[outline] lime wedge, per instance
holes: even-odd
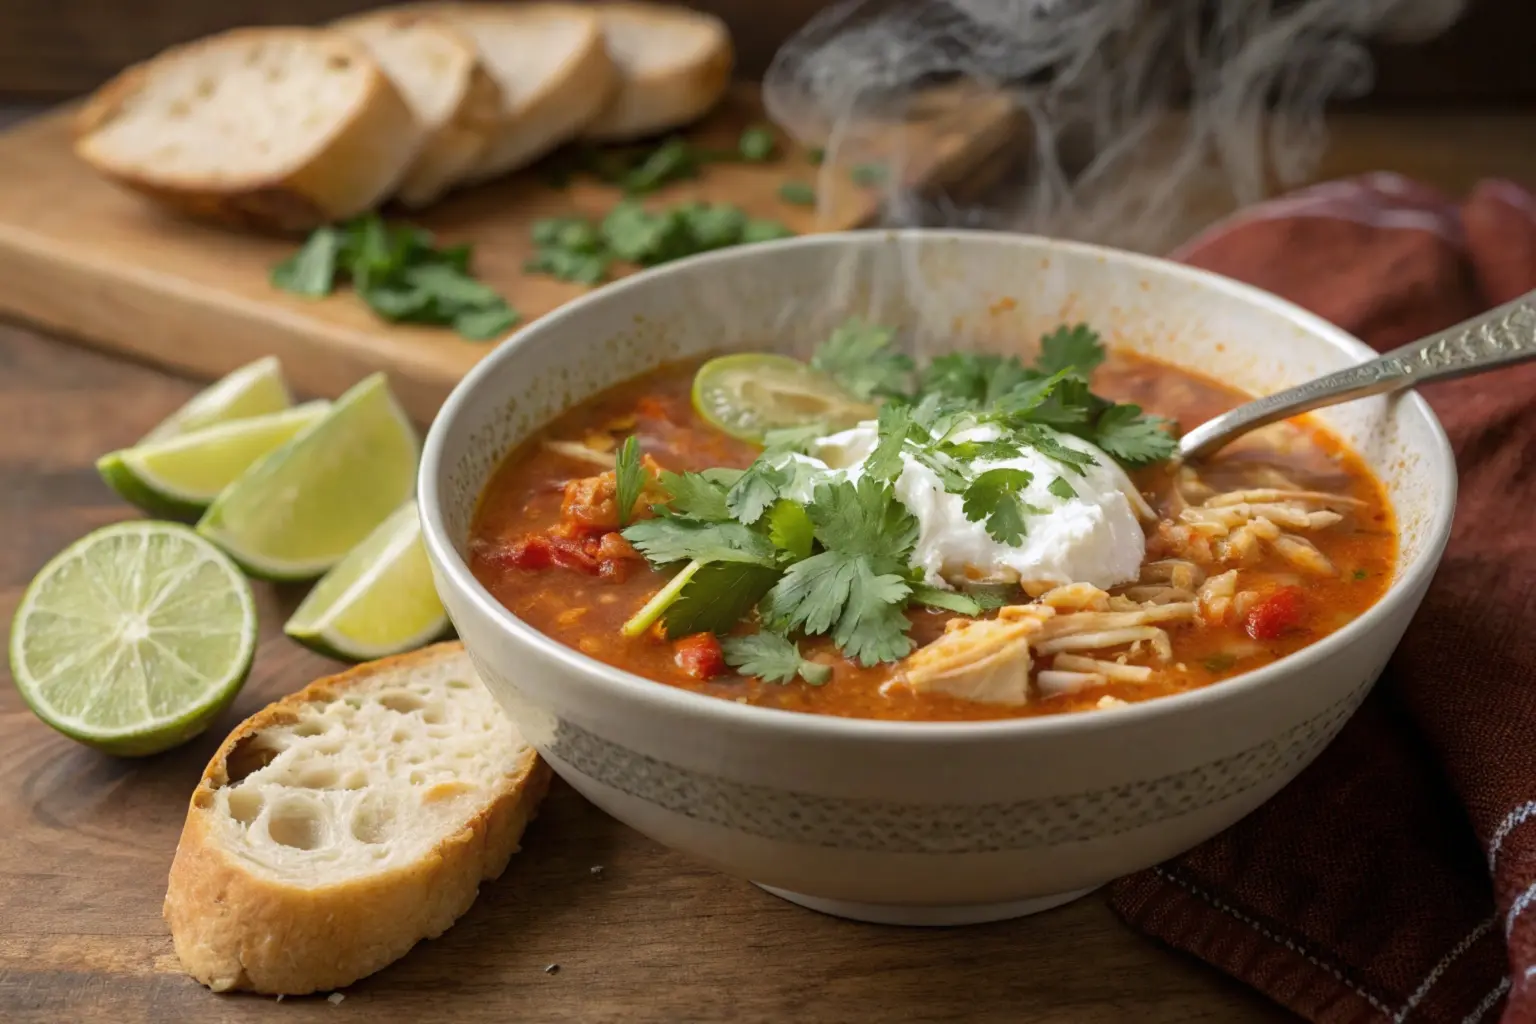
[[[413,500],[403,505],[320,580],[283,628],[288,636],[321,653],[346,660],[363,661],[411,650],[433,641],[447,630],[448,618],[435,590],[429,562],[421,542],[420,518]]]
[[[692,389],[692,402],[699,415],[718,429],[743,440],[761,444],[768,431],[820,423],[833,431],[876,417],[876,408],[853,397],[827,377],[796,359],[773,354],[746,353],[718,357],[707,362],[696,373]]]
[[[279,580],[314,579],[328,570],[412,495],[419,448],[415,431],[391,394],[384,374],[373,374],[353,387],[334,403],[328,414],[264,457],[219,494],[197,525],[198,532],[219,545],[253,576]]]
[[[274,413],[234,420],[114,452],[100,458],[96,465],[104,480],[123,498],[152,515],[192,520],[202,513],[217,495],[255,462],[325,416],[330,404],[321,400]]]
[[[234,371],[197,394],[178,410],[143,437],[139,444],[160,440],[227,421],[281,411],[293,404],[282,375],[278,359],[268,356]]]
[[[142,756],[170,749],[203,731],[239,690],[250,666],[258,631],[251,586],[223,553],[184,525],[138,521],[103,527],[72,545],[46,565],[25,592],[11,627],[10,666],[20,696],[42,720],[65,735],[114,755]]]

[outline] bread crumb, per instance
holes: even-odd
[[[593,865],[590,869],[590,873],[595,876],[601,876],[604,871],[604,865]]]
[[[557,963],[552,963],[543,968],[544,973],[551,975],[558,973],[560,969],[560,965]]]
[[[1127,702],[1121,699],[1108,695],[1104,695],[1097,703],[1096,707],[1099,709],[1106,709],[1116,707],[1127,706]]]
[[[338,1005],[345,999],[345,995],[339,992],[334,992],[327,997],[328,1002],[333,1005]]]
[[[276,997],[276,1002],[281,1003],[285,998],[284,994],[278,994]]]

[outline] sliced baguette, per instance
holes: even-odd
[[[243,989],[272,994],[303,994],[345,986],[396,960],[421,939],[437,937],[471,906],[481,882],[500,875],[548,786],[549,771],[503,715],[458,643],[445,643],[324,678],[256,714],[233,731],[210,762],[194,794],[171,870],[164,910],[181,963],[193,977],[216,991]]]
[[[406,103],[362,45],[345,34],[320,29],[262,28],[235,30],[169,50],[120,74],[95,94],[78,115],[76,152],[99,172],[125,186],[194,216],[294,232],[357,214],[378,204],[394,187],[422,143],[423,133]]]
[[[618,73],[603,43],[601,22],[595,9],[570,4],[530,3],[513,5],[469,4],[443,6],[442,13],[474,39],[482,61],[501,90],[501,119],[496,135],[464,178],[465,183],[484,181],[527,166],[562,144],[577,137],[609,102],[618,84]]]
[[[473,166],[498,129],[501,104],[500,90],[482,64],[472,40],[447,21],[420,10],[401,9],[372,12],[336,22],[335,27],[363,41],[405,99],[425,131],[426,139],[398,186],[397,199],[409,206],[423,206],[433,201]]]
[[[613,100],[584,131],[585,138],[601,141],[631,140],[685,125],[700,118],[718,103],[728,88],[734,56],[731,38],[723,22],[711,15],[679,7],[640,3],[619,2],[599,4],[607,50],[620,71],[620,86]]]

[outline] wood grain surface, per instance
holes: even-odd
[[[158,910],[189,792],[220,737],[242,717],[336,666],[282,639],[278,627],[300,597],[296,590],[257,586],[264,631],[252,678],[234,706],[207,734],[180,750],[139,762],[116,761],[80,747],[43,726],[23,707],[6,673],[0,680],[0,1019],[10,1024],[365,1020],[372,1024],[580,1021],[798,1021],[1203,1022],[1240,1024],[1291,1018],[1223,976],[1130,933],[1096,895],[1032,919],[953,930],[913,930],[852,924],[813,914],[692,864],[603,815],[558,783],[508,871],[451,931],[346,992],[344,1002],[213,996],[181,974]],[[27,581],[57,551],[94,527],[133,515],[96,477],[92,461],[102,452],[131,442],[196,390],[196,383],[0,323],[0,621],[8,623]],[[1536,116],[1461,115],[1339,118],[1324,170],[1328,175],[1391,168],[1458,192],[1485,174],[1536,180]]]
[[[100,179],[71,152],[68,111],[28,121],[0,137],[0,311],[180,370],[214,378],[265,353],[280,355],[292,383],[312,393],[332,398],[373,369],[388,370],[403,404],[419,419],[428,420],[455,383],[493,345],[462,340],[448,329],[384,324],[347,290],[320,301],[282,293],[269,285],[269,269],[297,248],[294,239],[264,237],[175,218]],[[589,289],[522,270],[534,248],[529,229],[540,218],[577,213],[599,219],[623,197],[617,189],[581,175],[564,188],[551,188],[536,170],[458,194],[407,219],[435,232],[445,244],[474,243],[476,274],[504,295],[528,322]],[[765,164],[710,164],[699,179],[670,184],[645,200],[652,206],[697,200],[735,203],[754,216],[776,219],[798,233],[847,229],[865,223],[878,209],[880,189],[854,183],[850,166],[816,168],[801,149],[787,148],[781,159]],[[954,92],[934,93],[902,128],[870,129],[857,160],[885,150],[892,139],[906,146],[902,172],[907,184],[929,190],[973,188],[993,165],[988,160],[1016,136],[1017,120],[1004,100]],[[742,86],[692,136],[704,146],[734,150],[742,129],[764,119],[754,88]],[[784,182],[820,183],[817,208],[790,205],[777,192]]]
[[[251,678],[234,706],[203,736],[177,751],[142,761],[115,760],[79,746],[39,723],[21,703],[7,673],[0,681],[0,1019],[10,1024],[132,1024],[136,1022],[361,1021],[377,1024],[432,1022],[911,1021],[934,1020],[1120,1022],[1133,1012],[1141,1023],[1283,1021],[1281,1012],[1202,965],[1158,947],[1121,927],[1097,895],[1036,918],[958,930],[913,930],[855,924],[817,915],[694,864],[611,820],[559,782],[507,872],[443,938],[421,944],[400,962],[347,990],[343,1003],[213,995],[182,974],[160,915],[166,877],[190,793],[219,740],[239,719],[337,666],[282,638],[279,627],[301,593],[257,584],[263,635]],[[98,479],[91,463],[104,450],[130,443],[195,391],[195,384],[0,324],[0,620],[8,623],[28,580],[55,552],[90,529],[133,515]]]

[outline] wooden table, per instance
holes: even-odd
[[[299,597],[295,592],[259,587],[264,636],[253,675],[233,709],[206,735],[180,750],[141,762],[116,761],[77,746],[35,721],[7,682],[0,686],[0,1019],[10,1022],[260,1021],[713,1021],[717,1020],[896,1021],[1248,1022],[1288,1020],[1281,1011],[1218,973],[1127,931],[1097,896],[1031,919],[956,930],[911,930],[851,924],[798,909],[741,882],[706,871],[604,816],[559,783],[506,874],[449,933],[347,991],[343,1002],[214,996],[181,974],[158,910],[186,799],[219,738],[240,718],[334,666],[282,639],[278,627]],[[197,384],[87,351],[18,326],[0,325],[0,612],[8,622],[28,580],[52,554],[94,527],[133,515],[100,481],[91,464],[100,453],[131,442],[197,389]],[[1324,170],[1331,174],[1390,167],[1460,190],[1485,173],[1536,179],[1536,118],[1446,115],[1433,117],[1344,119]]]

